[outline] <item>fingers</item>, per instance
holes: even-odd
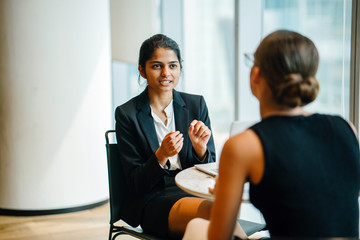
[[[210,193],[214,195],[215,195],[216,189],[216,184],[218,179],[218,175],[216,175],[214,181],[215,179],[215,183],[213,188],[210,187],[208,188],[209,192]]]
[[[182,134],[178,131],[174,132],[172,132],[167,134],[164,138],[162,142],[161,147],[165,153],[166,156],[169,157],[173,156],[179,153],[181,150],[183,146],[183,134]]]
[[[191,134],[198,138],[204,138],[211,135],[211,131],[203,122],[195,120],[193,120],[190,125],[189,130],[189,134]]]
[[[178,144],[178,143],[183,141],[183,134],[182,134],[178,131],[174,132],[171,132],[166,135],[163,140],[164,143],[164,141],[171,147],[173,147]]]

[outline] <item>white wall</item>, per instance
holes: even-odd
[[[0,0],[0,208],[19,210],[45,210],[80,206],[94,203],[107,199],[108,195],[106,156],[104,142],[104,132],[112,127],[111,122],[112,111],[111,107],[110,44],[110,13],[108,1],[98,0]]]
[[[137,64],[138,62],[139,49],[143,41],[155,34],[161,32],[160,0],[110,0],[111,12],[111,30],[112,52],[112,59],[115,60],[127,63]]]

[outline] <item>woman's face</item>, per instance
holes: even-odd
[[[150,59],[146,61],[145,68],[146,69],[142,69],[140,65],[139,68],[140,73],[143,78],[147,79],[149,90],[151,90],[159,93],[173,90],[177,84],[179,80],[181,70],[179,61],[174,51],[170,49],[164,48],[157,48]]]

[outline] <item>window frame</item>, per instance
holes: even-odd
[[[349,109],[350,116],[350,120],[355,126],[357,130],[357,133],[359,133],[359,82],[360,74],[359,75],[360,60],[360,5],[357,0],[352,0],[352,6],[351,41],[351,48],[350,71],[350,111]]]

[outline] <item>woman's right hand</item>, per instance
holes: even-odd
[[[159,147],[155,153],[155,154],[158,159],[160,164],[163,166],[165,165],[168,158],[177,154],[180,152],[183,146],[183,134],[182,134],[178,131],[174,132],[171,132],[166,135],[163,140],[160,147]]]

